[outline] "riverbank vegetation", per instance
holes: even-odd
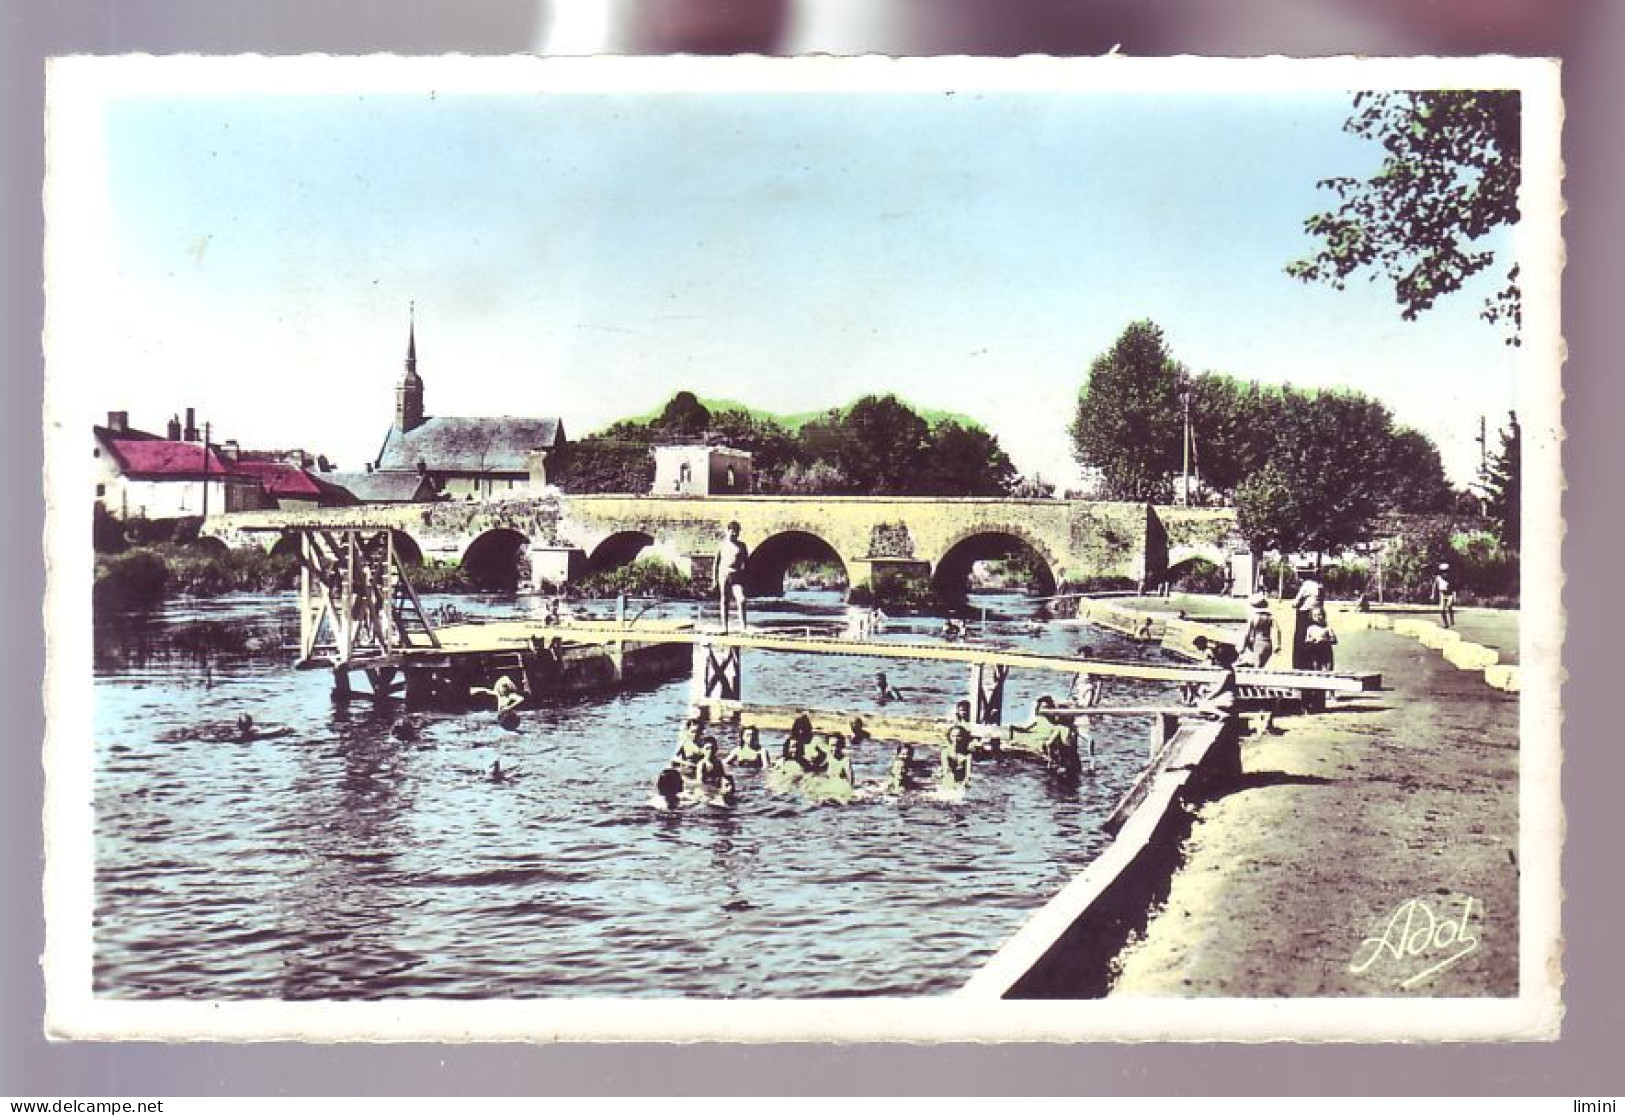
[[[809,495],[844,494],[993,497],[1044,490],[1041,480],[1023,480],[995,436],[963,416],[922,413],[892,395],[866,396],[849,405],[812,415],[778,416],[726,403],[708,407],[688,390],[675,394],[657,417],[617,421],[604,430],[567,444],[548,460],[550,475],[565,492],[648,492],[653,482],[652,447],[661,444],[715,442],[751,452],[755,492]]]

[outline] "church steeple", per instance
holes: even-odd
[[[415,302],[409,305],[409,335],[404,374],[397,388],[396,427],[403,432],[409,431],[424,423],[424,408],[423,401],[424,385],[416,370],[415,325]]]

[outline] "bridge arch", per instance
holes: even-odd
[[[1017,559],[1030,567],[1039,595],[1053,595],[1057,586],[1056,562],[1041,543],[1021,528],[1004,526],[986,526],[966,531],[951,543],[936,563],[932,575],[932,590],[940,598],[948,600],[961,599],[967,595],[969,579],[976,562]]]
[[[755,547],[748,560],[745,573],[746,595],[757,596],[783,595],[786,575],[793,564],[804,561],[815,561],[840,567],[842,580],[848,582],[850,575],[840,554],[830,542],[816,534],[805,530],[793,529],[770,535]]]
[[[588,575],[621,567],[630,564],[646,549],[655,544],[654,536],[645,531],[633,529],[620,531],[607,536],[596,545],[587,557],[585,571]]]
[[[519,532],[508,528],[493,528],[485,531],[472,540],[463,553],[461,567],[465,576],[474,587],[481,590],[514,591],[528,580],[528,557],[529,538]]]

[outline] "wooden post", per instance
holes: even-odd
[[[730,646],[715,647],[711,642],[699,641],[694,644],[693,673],[691,688],[691,703],[699,704],[707,700],[739,701],[742,694],[742,653],[740,647]]]
[[[1002,723],[1002,710],[1004,689],[1009,670],[1008,666],[992,663],[976,663],[971,666],[970,693],[973,723],[983,725],[998,725]]]

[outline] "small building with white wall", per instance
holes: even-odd
[[[695,495],[699,496],[748,494],[752,489],[752,456],[749,452],[720,445],[666,445],[654,447],[655,472],[653,495]]]

